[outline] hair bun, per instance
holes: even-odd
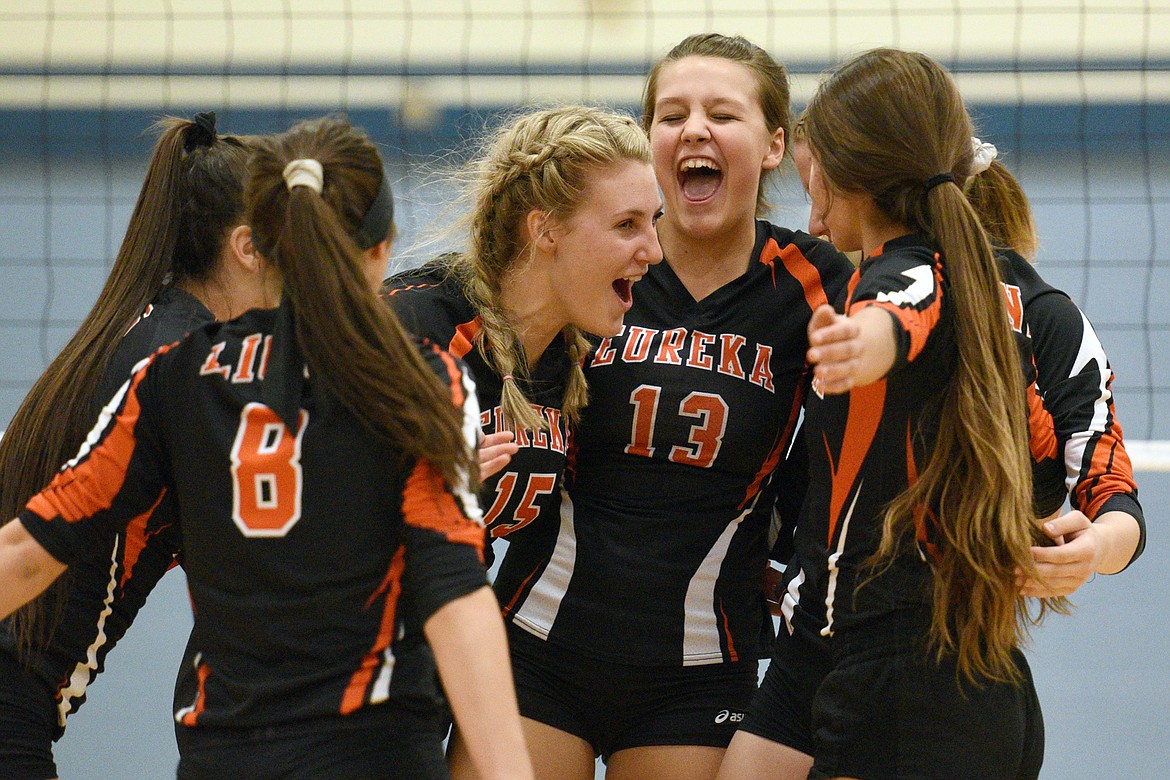
[[[189,153],[198,147],[210,147],[216,140],[216,112],[199,112],[192,118],[192,124],[185,135],[184,150]]]

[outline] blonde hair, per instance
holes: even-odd
[[[482,325],[478,338],[485,342],[484,358],[504,378],[501,402],[506,417],[523,428],[535,430],[547,427],[512,377],[527,378],[528,365],[521,342],[501,303],[501,283],[509,271],[530,259],[534,246],[523,245],[521,227],[529,211],[540,210],[561,221],[570,217],[588,196],[592,177],[605,166],[625,159],[651,163],[649,140],[632,118],[598,108],[570,105],[527,112],[491,136],[485,152],[472,166],[470,182],[471,213],[469,250],[451,260]],[[568,422],[575,422],[588,397],[582,365],[591,345],[579,328],[571,324],[562,329],[572,366],[562,408]]]
[[[1030,204],[1020,184],[1008,169],[997,160],[993,160],[988,169],[969,178],[964,186],[964,193],[978,215],[983,227],[994,244],[1013,251],[1030,261],[1034,259],[1039,242]]]
[[[1017,680],[1020,674],[1011,655],[1040,616],[1032,617],[1016,583],[1017,571],[1035,575],[1030,548],[1039,535],[1032,509],[1027,417],[1018,354],[1010,330],[994,254],[977,216],[961,189],[972,162],[972,125],[949,73],[926,55],[882,48],[861,55],[839,68],[820,88],[804,114],[810,142],[832,190],[868,193],[885,214],[912,230],[929,234],[941,251],[948,275],[957,353],[954,372],[943,393],[936,441],[918,480],[894,499],[885,511],[881,544],[870,565],[889,565],[914,534],[916,517],[933,512],[939,537],[938,550],[931,560],[934,572],[930,645],[940,657],[954,652],[959,672],[969,679]],[[938,174],[949,174],[954,178],[936,185]]]

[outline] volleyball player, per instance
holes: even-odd
[[[789,120],[787,72],[764,51],[742,38],[699,34],[685,39],[654,67],[648,82],[643,113],[665,208],[657,227],[665,258],[633,288],[633,304],[618,335],[604,338],[584,368],[591,389],[571,458],[551,560],[525,580],[509,613],[508,631],[522,716],[537,723],[527,732],[541,778],[592,778],[596,754],[605,757],[608,778],[710,778],[756,686],[757,661],[772,629],[761,597],[775,479],[771,478],[789,446],[806,385],[806,327],[813,308],[843,290],[852,266],[826,242],[758,220],[766,176],[782,163]]]
[[[262,267],[249,312],[225,324],[205,326],[144,362],[106,407],[80,452],[16,520],[0,528],[0,614],[7,614],[58,576],[101,527],[121,528],[170,492],[178,497],[195,622],[176,693],[181,778],[359,778],[444,778],[436,666],[472,757],[484,777],[531,777],[509,675],[502,625],[479,556],[484,535],[466,482],[473,466],[467,440],[478,419],[474,398],[459,363],[435,348],[421,354],[375,294],[389,254],[392,202],[376,147],[342,121],[320,119],[258,144],[245,194],[247,220]]]
[[[1033,547],[1037,577],[1024,582],[1023,593],[1031,597],[1070,595],[1096,573],[1111,574],[1123,570],[1144,551],[1145,526],[1132,469],[1114,407],[1111,388],[1114,376],[1105,352],[1089,320],[1066,294],[1047,285],[1031,264],[1038,242],[1028,199],[1013,174],[998,160],[996,147],[973,138],[975,163],[964,190],[999,255],[1009,315],[1021,352],[1029,395],[1034,504],[1037,517],[1045,518],[1044,532],[1059,544]],[[1073,510],[1059,515],[1067,497]]]
[[[509,438],[511,462],[506,472],[495,471],[482,487],[485,521],[493,536],[519,540],[513,533],[538,524],[537,517],[555,516],[570,429],[587,397],[581,365],[591,345],[582,334],[615,335],[631,302],[631,285],[662,257],[653,226],[661,210],[645,135],[631,119],[596,108],[565,106],[528,113],[500,130],[474,168],[469,251],[445,256],[387,280],[382,289],[405,327],[465,359],[474,374],[481,411],[481,428],[490,443]],[[520,560],[519,549],[536,553],[540,546],[514,544],[494,584],[502,603],[507,604],[538,560]]]
[[[805,114],[814,161],[811,180],[813,201],[823,196],[820,214],[835,246],[865,252],[840,314],[823,307],[812,318],[809,359],[818,365],[806,417],[811,468],[809,493],[796,532],[796,555],[787,570],[786,621],[757,703],[787,735],[767,771],[779,777],[1035,777],[1042,757],[1042,726],[1035,691],[1018,643],[1030,616],[1016,581],[1017,571],[1036,576],[1030,550],[1034,534],[1024,392],[1020,372],[1001,369],[1018,362],[994,256],[976,216],[959,187],[971,169],[970,120],[947,73],[924,55],[885,49],[868,52],[840,67],[819,89]],[[722,777],[758,776],[764,765],[746,773],[733,745]]]
[[[500,130],[473,169],[469,249],[392,277],[383,288],[406,327],[466,359],[476,382],[481,428],[490,447],[503,434],[512,436],[513,453],[506,469],[487,478],[480,494],[491,536],[510,541],[493,584],[506,619],[511,619],[526,581],[549,565],[559,525],[557,517],[566,450],[587,392],[581,366],[590,347],[584,335],[615,336],[631,303],[631,285],[662,257],[654,226],[661,209],[646,135],[632,119],[593,107],[565,106],[527,113]],[[474,777],[461,739],[456,733],[449,753],[454,777]],[[525,731],[539,731],[539,723],[524,719]],[[532,751],[537,767],[547,760],[541,751]],[[539,741],[534,733],[529,740],[534,749]]]
[[[81,327],[34,385],[0,441],[0,511],[12,518],[77,450],[103,404],[126,379],[137,362],[203,324],[243,312],[238,297],[242,278],[254,272],[255,263],[243,217],[243,185],[249,148],[245,139],[217,135],[214,113],[200,113],[191,120],[165,119],[124,238],[106,283]],[[51,744],[63,734],[67,717],[85,701],[89,685],[103,668],[107,654],[126,631],[155,584],[174,562],[181,543],[174,495],[166,495],[155,509],[121,530],[104,530],[80,551],[68,576],[0,625],[0,776],[14,780],[45,780],[56,776]]]

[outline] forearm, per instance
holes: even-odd
[[[521,727],[512,678],[506,638],[497,600],[491,589],[486,586],[441,607],[426,623],[424,629],[435,656],[438,669],[460,733],[480,777],[484,780],[500,778],[532,779],[533,773]]]
[[[1113,574],[1121,571],[1129,564],[1138,545],[1140,537],[1140,528],[1136,519],[1125,511],[1108,511],[1099,515],[1093,520],[1093,524],[1102,540],[1102,555],[1096,571],[1102,574]]]
[[[19,520],[14,519],[0,528],[0,618],[5,618],[41,593],[65,570],[66,566],[55,559],[28,532]]]

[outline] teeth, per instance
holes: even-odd
[[[717,172],[721,170],[717,164],[710,160],[699,158],[692,158],[683,161],[680,165],[680,171],[692,170],[702,168],[712,170]]]

